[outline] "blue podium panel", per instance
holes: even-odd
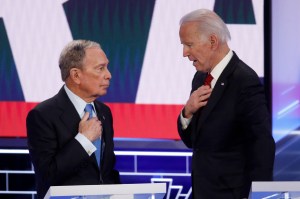
[[[119,195],[115,195],[117,194],[111,195],[103,195],[85,196],[54,196],[49,198],[54,199],[121,199],[119,198],[126,199],[163,199],[165,195],[166,194],[159,193],[155,193],[157,194],[142,194],[124,195],[125,194]]]
[[[257,193],[253,193],[251,198],[248,199],[299,199],[300,197],[300,192],[255,192]]]

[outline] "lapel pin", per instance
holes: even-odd
[[[221,85],[222,86],[226,85],[222,82]]]

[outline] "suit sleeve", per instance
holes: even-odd
[[[88,161],[89,157],[77,140],[72,137],[67,143],[62,146],[58,146],[60,145],[58,137],[55,123],[58,119],[51,118],[50,114],[46,114],[42,111],[38,109],[34,109],[28,113],[26,122],[27,126],[28,145],[32,161],[38,178],[43,181],[50,186],[53,185],[58,185],[71,176],[78,170],[81,165]],[[66,135],[71,133],[70,132],[66,132]]]
[[[247,146],[246,148],[248,171],[249,169],[249,178],[253,181],[265,181],[272,180],[274,159],[275,153],[275,143],[272,136],[271,123],[270,113],[267,108],[263,86],[262,86],[258,77],[254,75],[249,75],[243,82],[241,91],[239,99],[239,110],[242,116],[243,129],[246,134],[246,142]]]
[[[193,125],[197,125],[197,121],[198,117],[197,118],[197,113],[195,113],[190,123],[186,129],[184,130],[182,130],[182,125],[180,119],[180,113],[177,120],[177,128],[179,135],[184,143],[188,148],[192,148],[192,133]],[[201,82],[205,81],[204,80],[204,74],[200,72],[196,72],[193,78],[192,85],[192,89],[190,93],[191,94],[203,84]]]
[[[191,135],[192,131],[191,130],[191,124],[184,130],[182,129],[182,125],[180,120],[180,116],[179,114],[177,121],[177,126],[179,135],[184,143],[188,148],[192,148],[192,144]]]

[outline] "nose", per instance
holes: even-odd
[[[185,57],[189,56],[189,50],[187,46],[185,44],[183,47],[183,57]]]
[[[105,76],[105,80],[106,79],[110,80],[112,77],[112,76],[109,70],[107,69]]]

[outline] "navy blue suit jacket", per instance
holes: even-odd
[[[271,131],[271,118],[266,103],[264,90],[259,78],[253,70],[239,59],[235,53],[232,58],[218,79],[206,106],[198,110],[194,115],[191,122],[186,130],[182,130],[180,119],[177,120],[179,134],[186,146],[193,149],[192,166],[192,177],[193,195],[195,199],[205,199],[210,198],[223,199],[234,199],[247,198],[250,187],[251,181],[267,181],[272,180],[272,176],[275,150],[275,146]],[[192,92],[202,85],[203,85],[206,74],[197,71],[194,77],[192,84]]]
[[[108,106],[98,101],[94,101],[97,116],[102,122],[103,127],[102,142],[102,157],[100,170],[94,153],[90,157],[75,137],[78,132],[79,123],[81,119],[65,91],[62,87],[58,94],[51,98],[39,104],[32,110],[28,114],[26,123],[27,127],[28,145],[29,151],[35,172],[37,187],[37,192],[38,198],[43,198],[50,186],[73,185],[85,185],[110,184],[119,183],[119,173],[114,169],[115,159],[113,137],[114,133],[113,128],[113,121],[111,112]]]

